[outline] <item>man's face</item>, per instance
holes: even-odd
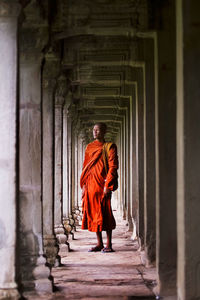
[[[93,129],[93,135],[94,139],[103,139],[105,134],[105,133],[99,125],[95,125]]]

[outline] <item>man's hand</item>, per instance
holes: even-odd
[[[109,196],[107,195],[111,194],[110,188],[109,190],[105,185],[104,189],[103,194],[104,192],[104,196]]]

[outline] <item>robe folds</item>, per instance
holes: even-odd
[[[108,173],[106,173],[102,152],[104,143],[103,143],[96,140],[86,146],[85,157],[80,182],[81,187],[84,191],[82,201],[83,216],[82,223],[82,229],[88,229],[89,231],[96,232],[111,230],[115,229],[116,223],[112,212],[111,205],[111,193],[106,196],[103,195],[103,191],[105,186],[111,191],[113,190],[115,176],[117,176],[118,163],[117,148],[115,144],[113,143],[109,150],[108,157]]]

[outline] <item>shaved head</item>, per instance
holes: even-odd
[[[99,127],[102,131],[104,134],[105,134],[107,130],[107,126],[106,123],[101,122],[95,123],[94,127],[95,125],[99,126]]]

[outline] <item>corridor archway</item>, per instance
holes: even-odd
[[[67,1],[35,0],[0,0],[0,77],[0,225],[0,298],[18,298],[24,293],[51,293],[53,289],[52,267],[60,267],[61,257],[67,258],[71,240],[76,237],[76,226],[81,223],[81,193],[79,182],[85,147],[92,140],[91,129],[95,122],[102,121],[108,125],[107,140],[112,140],[117,144],[120,161],[119,174],[119,189],[113,196],[113,208],[120,213],[131,239],[137,241],[140,248],[141,262],[144,266],[154,265],[157,272],[157,285],[154,291],[156,295],[184,300],[196,299],[200,296],[199,283],[199,194],[199,93],[199,18],[199,2],[182,0],[171,1],[124,0]]]

